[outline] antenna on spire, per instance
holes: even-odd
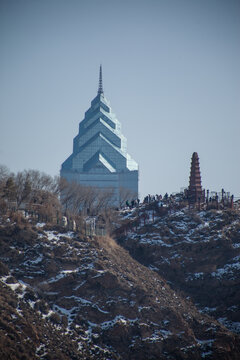
[[[102,79],[102,65],[100,65],[99,76],[99,81],[98,94],[103,94],[103,90]]]

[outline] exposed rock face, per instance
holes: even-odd
[[[111,238],[107,237],[89,239],[80,237],[72,232],[65,233],[48,228],[33,227],[21,228],[14,225],[0,227],[0,259],[3,264],[0,268],[1,282],[5,293],[13,300],[8,310],[6,295],[2,302],[2,307],[9,318],[10,328],[4,327],[2,319],[0,327],[2,334],[1,338],[9,342],[17,336],[18,328],[14,318],[10,319],[12,313],[19,318],[19,325],[25,322],[26,328],[22,342],[22,348],[27,354],[25,358],[58,359],[150,359],[238,359],[240,352],[240,340],[238,336],[230,332],[218,322],[203,313],[199,313],[191,301],[185,300],[171,288],[161,276],[137,262]],[[24,316],[19,315],[25,308]],[[55,351],[61,352],[61,358]],[[128,237],[129,246],[132,240]],[[30,340],[23,341],[29,336]]]
[[[155,219],[144,226],[142,222],[133,232],[129,231],[127,236],[123,236],[118,239],[121,244],[128,249],[131,255],[140,262],[152,269],[165,278],[172,288],[181,292],[190,297],[201,312],[212,316],[234,332],[240,333],[240,286],[239,281],[240,259],[240,219],[239,212],[232,210],[196,212],[192,210],[185,209],[163,216],[158,217],[155,213]],[[138,212],[127,218],[141,218],[146,209],[142,208]]]

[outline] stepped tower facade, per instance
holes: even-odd
[[[189,181],[189,185],[187,193],[188,193],[188,198],[189,202],[194,203],[198,202],[199,201],[203,201],[205,197],[204,191],[202,190],[201,179],[200,167],[199,162],[199,158],[197,152],[194,152],[192,156],[191,163],[191,168]]]
[[[115,115],[112,111],[109,102],[104,95],[102,79],[102,68],[100,65],[98,93],[96,97],[92,100],[90,108],[86,111],[84,119],[80,122],[78,135],[73,140],[73,152],[63,163],[61,167],[60,176],[71,182],[76,182],[82,185],[94,187],[104,190],[109,189],[113,190],[113,203],[118,206],[121,195],[121,191],[127,191],[133,199],[138,197],[138,165],[130,156],[127,152],[127,141],[121,131],[121,125]]]

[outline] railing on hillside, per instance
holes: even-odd
[[[105,228],[100,227],[96,226],[97,227],[93,228],[86,226],[85,229],[85,235],[88,236],[106,236],[107,234],[107,232]]]
[[[35,223],[43,223],[50,224],[54,226],[57,225],[61,226],[70,231],[75,231],[80,232],[88,236],[104,236],[108,233],[105,226],[102,222],[99,224],[96,217],[78,217],[66,216],[62,214],[59,210],[53,211],[51,215],[44,214],[44,211],[39,211],[39,209],[42,209],[43,205],[39,204],[24,204],[18,208],[16,202],[9,202],[6,210],[4,214],[6,218],[14,216],[15,218],[20,216],[22,218],[28,219]]]
[[[119,228],[114,231],[115,235],[125,235],[129,232],[136,231],[141,226],[146,226],[153,223],[157,217],[165,216],[170,213],[188,206],[198,211],[203,210],[231,208],[238,210],[240,209],[240,197],[235,197],[234,203],[229,193],[220,193],[212,192],[208,199],[201,203],[189,204],[187,200],[183,198],[179,200],[179,197],[176,198],[172,196],[161,200],[151,200],[148,202],[143,204],[139,204],[135,207],[136,215],[134,219],[123,222]],[[44,222],[49,224],[62,226],[68,230],[80,232],[88,236],[107,236],[107,230],[105,224],[97,221],[97,217],[92,216],[84,217],[78,217],[64,216],[59,210],[51,211],[51,215],[45,215],[43,205],[39,204],[26,204],[16,211],[17,205],[13,202],[8,202],[8,216],[11,212],[18,214],[26,218],[31,218],[35,222]],[[140,210],[144,205],[144,211]]]

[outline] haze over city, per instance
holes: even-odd
[[[107,1],[19,0],[2,0],[0,6],[0,39],[2,54],[0,61],[0,119],[1,123],[0,142],[0,162],[16,172],[25,169],[37,169],[52,175],[59,175],[61,164],[72,153],[72,141],[78,130],[78,125],[97,93],[99,64],[103,65],[103,85],[104,93],[122,125],[123,134],[128,138],[128,153],[139,163],[140,195],[176,192],[188,186],[191,156],[194,151],[199,153],[203,188],[219,191],[223,188],[240,197],[239,137],[240,131],[240,45],[239,41],[240,27],[240,2],[236,0],[222,1],[173,0],[169,1]]]

